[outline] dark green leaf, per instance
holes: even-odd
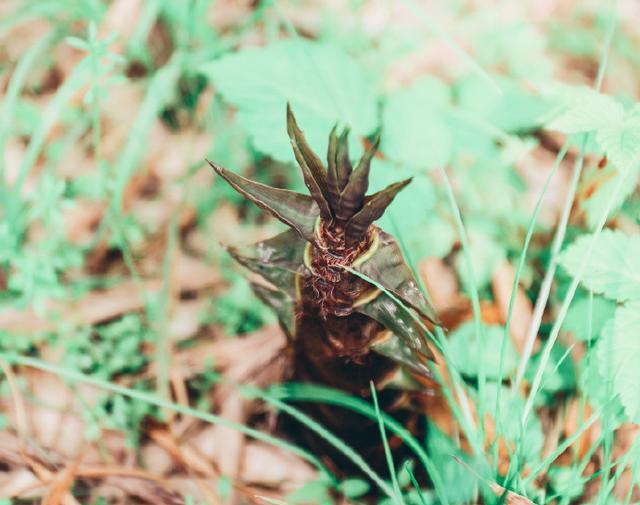
[[[361,158],[349,179],[341,195],[339,207],[336,217],[340,220],[345,221],[351,218],[354,214],[360,210],[364,202],[365,196],[369,183],[369,174],[371,165],[371,161],[378,147],[380,140],[380,133],[378,132],[373,142],[369,148]]]
[[[418,286],[411,270],[407,264],[397,243],[393,237],[382,230],[378,230],[380,243],[374,255],[362,264],[354,265],[354,269],[379,283],[425,318],[436,323],[438,319],[434,310],[424,297]]]
[[[296,230],[305,240],[312,240],[315,224],[319,213],[317,204],[311,197],[287,190],[276,188],[252,181],[229,171],[218,165],[207,160],[214,170],[228,182],[236,190],[261,208],[269,212],[275,217]]]
[[[289,135],[294,153],[297,161],[302,170],[304,181],[312,196],[318,205],[323,219],[330,220],[332,216],[329,204],[330,200],[330,195],[327,186],[327,176],[321,161],[318,157],[311,149],[307,143],[303,133],[298,126],[295,117],[289,104],[287,104],[287,131]]]
[[[393,200],[398,193],[411,182],[411,178],[406,180],[396,183],[373,195],[365,199],[365,203],[361,210],[356,213],[348,222],[345,231],[346,244],[357,243],[372,223],[382,216],[385,210]]]

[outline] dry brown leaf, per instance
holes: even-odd
[[[241,468],[242,456],[245,443],[245,435],[235,429],[220,425],[215,425],[213,433],[213,437],[216,448],[216,466],[220,469],[220,473],[235,480],[238,478]],[[246,407],[247,401],[238,394],[231,394],[225,400],[220,409],[219,415],[224,418],[239,424],[246,424]]]
[[[110,51],[123,52],[125,42],[130,38],[138,24],[140,14],[144,4],[143,0],[114,0],[109,6],[107,11],[103,17],[103,21],[100,27],[100,38],[108,37],[113,32],[117,33],[118,37],[110,48]]]
[[[69,324],[77,324],[81,325],[94,324],[110,320],[122,314],[140,310],[145,306],[145,293],[160,291],[163,284],[161,280],[147,280],[140,285],[136,282],[128,281],[108,290],[99,290],[91,292],[77,302],[55,303],[50,304],[49,311],[54,313],[59,312],[59,318]],[[201,261],[186,255],[180,255],[180,260],[177,266],[177,285],[181,291],[196,291],[218,285],[221,280],[217,269]],[[27,333],[55,329],[55,325],[48,319],[40,317],[29,310],[22,311],[17,309],[9,308],[0,311],[0,326],[7,331],[18,333],[22,332]]]
[[[106,208],[106,204],[78,199],[75,199],[72,207],[66,207],[62,209],[62,218],[65,237],[72,243],[78,245],[88,245],[93,237],[96,226],[98,225]]]
[[[26,147],[23,141],[14,137],[9,137],[6,141],[4,153],[0,154],[4,157],[4,176],[9,186],[13,186],[17,179],[21,163],[25,153]]]
[[[514,302],[509,331],[514,346],[518,353],[522,353],[525,344],[527,332],[533,311],[532,304],[522,289],[518,286]],[[514,268],[508,261],[503,261],[495,269],[492,280],[492,288],[494,296],[500,315],[500,323],[505,324],[507,318],[510,300],[516,273]]]
[[[77,469],[81,460],[77,459],[75,461],[68,465],[60,472],[54,478],[47,493],[43,499],[42,505],[67,505],[78,504],[77,500],[69,493],[75,481]]]
[[[30,396],[33,400],[28,407],[28,412],[33,438],[43,447],[67,458],[74,458],[80,453],[84,445],[84,423],[80,417],[76,398],[65,383],[53,375],[35,370],[31,370],[27,373],[22,374],[28,378]]]
[[[492,481],[489,485],[493,492],[499,497],[503,496],[506,491],[505,502],[508,505],[535,505],[535,503],[527,498],[512,491],[508,491],[503,487]]]
[[[562,432],[563,438],[567,438],[576,433],[581,423],[592,415],[593,411],[591,405],[587,402],[583,402],[577,398],[571,398],[565,408],[564,421]],[[579,459],[583,458],[593,443],[596,443],[595,436],[595,432],[599,430],[599,423],[595,423],[587,430],[583,433],[574,445],[574,451]]]
[[[494,492],[496,496],[501,497],[504,495],[506,505],[536,505],[532,501],[525,497],[514,492],[510,491],[493,481],[484,478],[465,462],[456,456],[453,456],[454,459],[480,481],[484,483]]]
[[[203,297],[194,300],[182,301],[178,303],[167,321],[167,326],[166,333],[169,339],[175,343],[190,339],[196,335],[201,326],[201,314],[209,302]]]
[[[146,443],[141,450],[141,457],[143,465],[149,472],[155,475],[162,476],[166,475],[173,469],[173,460],[167,450],[156,443]]]
[[[223,370],[238,362],[240,357],[244,358],[253,354],[255,349],[261,349],[265,346],[277,346],[283,349],[286,343],[284,336],[276,325],[264,327],[256,331],[238,338],[222,338],[214,341],[204,340],[196,346],[177,352],[174,363],[182,368],[182,372],[186,378],[205,369],[208,363],[213,363],[217,370]],[[155,365],[151,364],[151,371]]]
[[[420,275],[430,296],[435,309],[439,314],[458,305],[460,301],[459,285],[455,271],[440,258],[430,257],[420,263],[419,268]]]
[[[173,435],[164,428],[161,428],[150,431],[149,435],[154,442],[167,451],[178,464],[199,475],[210,477],[217,475],[213,466],[208,460],[204,458],[196,451],[187,445],[180,445]]]
[[[544,147],[540,147],[529,152],[519,160],[516,166],[518,173],[528,185],[528,189],[524,196],[524,206],[529,215],[533,212],[544,187],[545,182],[554,165],[556,153]],[[569,186],[572,157],[566,156],[565,160],[550,182],[549,186],[544,195],[537,222],[550,227],[556,224],[563,206]],[[548,136],[554,147],[557,141],[558,150],[564,142],[564,138],[556,138],[555,132],[546,132],[543,134]]]
[[[121,491],[129,499],[124,503],[131,503],[133,498],[150,505],[184,505],[184,498],[178,493],[166,485],[151,481],[136,478],[117,476],[111,476],[104,479],[104,485],[107,489],[111,489],[115,488]]]
[[[279,488],[285,491],[298,487],[303,483],[312,480],[316,474],[314,469],[298,457],[287,451],[272,447],[261,442],[252,441],[246,444],[243,456],[241,479],[245,484],[249,484]]]
[[[41,481],[28,469],[24,467],[5,472],[0,472],[0,497],[5,497],[10,498],[15,497],[19,497],[24,499],[35,498],[42,494]]]
[[[200,503],[208,505],[222,505],[223,502],[217,497],[217,481],[210,479],[203,479],[191,476],[178,475],[168,479],[171,487],[184,496],[191,496],[195,503]]]

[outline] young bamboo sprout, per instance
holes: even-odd
[[[253,285],[256,294],[276,312],[288,340],[288,359],[286,379],[326,385],[369,399],[371,381],[375,384],[381,406],[412,429],[419,424],[419,415],[412,410],[411,401],[426,393],[424,385],[430,375],[427,363],[432,357],[424,330],[406,308],[424,320],[436,322],[434,311],[423,296],[394,239],[374,224],[399,192],[410,183],[410,179],[393,184],[375,194],[367,195],[370,166],[380,140],[379,133],[354,168],[348,156],[348,130],[338,136],[334,127],[330,135],[326,168],[309,146],[288,105],[287,110],[287,129],[295,157],[311,196],[254,182],[209,162],[215,171],[241,194],[289,226],[291,230],[247,248],[229,250],[233,257],[246,268],[258,274],[267,282]],[[376,424],[358,415],[326,405],[307,405],[305,410],[346,441],[377,466],[375,456],[383,463],[382,445]],[[301,437],[308,445],[319,448],[320,444],[311,434],[301,431]],[[338,466],[343,463],[337,455],[326,450],[327,458]],[[357,271],[376,285],[356,275],[352,271]]]

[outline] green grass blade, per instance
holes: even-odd
[[[268,390],[270,393],[281,399],[292,401],[318,402],[347,408],[373,420],[377,418],[375,410],[364,400],[349,395],[339,390],[311,384],[297,383],[287,383]],[[405,427],[386,413],[381,412],[380,417],[387,428],[401,439],[414,452],[432,480],[437,495],[443,505],[449,505],[446,496],[444,484],[438,468],[428,455],[422,446]]]
[[[25,182],[29,173],[42,150],[47,136],[63,112],[69,101],[80,88],[89,82],[92,77],[92,68],[91,63],[88,58],[84,58],[75,68],[71,74],[64,82],[57,91],[54,97],[43,113],[41,121],[31,137],[29,144],[19,167],[18,176],[14,188],[15,194],[21,194]]]
[[[404,466],[405,471],[409,474],[410,479],[414,488],[418,494],[421,505],[428,505],[426,498],[422,495],[421,489],[416,479],[410,466],[407,462]]]
[[[0,116],[0,155],[0,187],[6,183],[4,174],[5,166],[5,158],[4,154],[7,139],[10,135],[13,124],[12,117],[14,113],[16,104],[24,86],[26,78],[31,69],[42,53],[51,44],[55,37],[53,31],[39,38],[23,55],[18,63],[9,82],[2,104]]]
[[[476,339],[478,340],[478,348],[481,349],[478,359],[478,381],[479,399],[477,407],[478,411],[478,417],[481,421],[478,423],[479,435],[480,440],[484,440],[484,415],[486,411],[484,404],[486,384],[485,356],[483,351],[486,349],[485,342],[484,328],[482,324],[479,296],[472,256],[460,209],[455,198],[449,179],[444,167],[440,166],[437,168],[444,183],[446,192],[454,217],[462,247],[465,264],[467,271],[468,285],[472,306]]]
[[[510,338],[509,333],[518,287],[525,264],[528,250],[542,206],[543,200],[548,190],[549,186],[568,150],[570,144],[567,140],[557,155],[552,168],[546,179],[541,192],[537,200],[530,220],[528,226],[523,246],[520,253],[508,306],[507,316],[505,322],[500,351],[498,384],[502,383],[504,379],[504,361],[506,353],[507,343]],[[497,475],[498,463],[498,446],[497,441],[502,433],[500,426],[502,426],[500,409],[502,388],[498,388],[496,400],[496,405],[494,417],[498,431],[493,444],[493,455],[494,471]],[[515,385],[512,391],[516,392]]]
[[[254,397],[259,398],[279,410],[289,415],[317,434],[348,458],[381,489],[381,491],[394,501],[395,495],[394,490],[386,483],[356,451],[343,441],[316,421],[301,411],[257,388],[243,385],[235,385],[240,392],[250,397]]]
[[[370,381],[370,387],[376,416],[387,463],[389,470],[392,482],[394,493],[395,494],[394,503],[402,504],[404,501],[402,497],[402,493],[398,482],[393,456],[391,452],[386,434],[384,422],[383,422],[375,387],[372,381]]]
[[[543,349],[540,362],[528,397],[525,406],[521,422],[523,429],[526,425],[528,417],[532,409],[535,398],[540,388],[544,371],[550,358],[552,348],[556,341],[569,308],[588,262],[595,246],[596,242],[602,231],[617,197],[621,190],[624,183],[624,178],[620,178],[599,221],[588,245],[581,263],[565,297],[563,303],[557,316],[548,339]]]
[[[558,457],[579,439],[582,434],[592,426],[600,417],[600,411],[593,413],[590,417],[579,426],[573,434],[556,447],[554,451],[535,467],[531,471],[524,481],[524,487],[529,487],[541,473],[545,471]]]
[[[163,108],[172,97],[180,74],[184,59],[182,53],[176,53],[166,65],[155,73],[149,84],[135,121],[129,133],[128,140],[115,165],[115,187],[111,205],[112,209],[118,214],[121,208],[124,191],[146,147],[146,139],[152,124],[157,118]]]
[[[577,186],[583,168],[585,149],[589,135],[583,136],[583,144],[575,164],[570,187],[556,232],[553,241],[551,258],[535,304],[533,316],[527,334],[524,353],[518,367],[514,387],[517,389],[524,375],[541,322],[543,313],[548,299],[557,264],[559,254],[563,243],[567,225],[575,197]],[[617,16],[617,4],[613,1],[606,35],[594,87],[596,91],[600,91],[608,62],[609,52],[615,31]]]

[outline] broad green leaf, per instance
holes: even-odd
[[[552,94],[562,103],[550,117],[547,128],[569,134],[593,131],[614,126],[621,122],[624,118],[624,109],[622,105],[609,96],[598,93],[590,88],[568,86],[554,86]]]
[[[605,229],[599,236],[588,260],[581,277],[582,283],[589,289],[608,298],[620,301],[640,298],[640,236],[628,236],[621,232]],[[592,239],[592,235],[583,235],[573,242],[561,255],[560,262],[570,275],[576,276],[585,257],[589,245]]]
[[[592,307],[587,297],[581,298],[573,302],[568,312],[563,325],[564,330],[572,333],[577,340],[587,341],[590,337],[594,340],[601,335],[601,332],[604,325],[613,315],[615,311],[615,303],[602,297],[594,297]],[[591,335],[589,335],[589,327],[591,324]]]
[[[613,382],[613,390],[619,397],[628,418],[633,422],[640,422],[640,395],[637,388],[640,383],[640,338],[638,338],[640,330],[640,302],[634,301],[618,308],[612,323],[605,326],[603,340],[599,342],[598,363],[601,374],[605,377],[610,377]]]
[[[480,348],[480,340],[475,336],[475,324],[471,320],[458,328],[450,335],[450,351],[456,365],[462,374],[473,377],[477,377],[480,360],[483,359],[487,379],[499,379],[500,354],[504,332],[503,327],[495,325],[485,326],[483,344]],[[514,371],[518,361],[518,357],[510,340],[507,341],[505,357],[503,365],[503,377],[507,377]]]
[[[544,115],[548,113],[552,105],[548,100],[543,97],[534,95],[513,79],[503,78],[498,80],[502,94],[497,94],[486,81],[480,78],[474,73],[456,82],[454,91],[459,107],[472,116],[485,121],[507,132],[529,131],[542,125]]]
[[[443,108],[450,100],[448,91],[443,83],[434,79],[421,79],[410,87],[399,90],[389,96],[383,114],[382,149],[385,154],[395,161],[419,168],[428,168],[447,164],[451,158],[453,134],[443,115]]]
[[[640,162],[640,114],[635,113],[620,119],[602,128],[597,132],[596,139],[598,143],[604,150],[611,162],[622,172],[632,169]]]
[[[251,138],[257,149],[279,160],[290,161],[294,159],[289,139],[285,129],[286,103],[289,102],[311,147],[323,159],[328,145],[328,133],[337,121],[352,128],[354,147],[358,144],[357,137],[371,133],[377,125],[376,112],[376,100],[370,83],[371,79],[350,56],[337,47],[329,44],[295,39],[280,41],[264,47],[244,49],[203,65],[201,70],[228,102],[238,109],[238,119]]]

